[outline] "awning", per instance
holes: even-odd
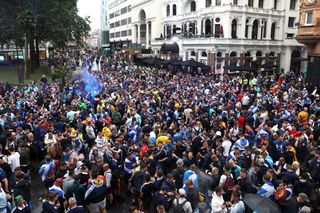
[[[178,54],[179,52],[179,47],[177,43],[171,44],[167,44],[165,43],[161,45],[160,52],[163,53],[174,53]]]
[[[277,68],[280,66],[276,65],[275,66],[272,62],[268,62],[266,63],[261,65],[260,67],[263,68],[268,69]]]

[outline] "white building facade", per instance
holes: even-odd
[[[223,66],[232,64],[247,65],[253,62],[262,64],[271,62],[285,71],[300,65],[299,61],[291,60],[305,57],[306,55],[303,45],[298,43],[295,39],[297,33],[298,11],[299,4],[298,0],[153,0],[149,1],[145,0],[134,0],[132,13],[133,27],[133,33],[132,37],[133,43],[145,44],[147,48],[151,47],[154,53],[160,53],[164,44],[176,44],[179,49],[179,56],[185,60],[192,58],[212,66],[213,70],[217,73],[223,72]]]
[[[162,11],[163,3],[161,0],[133,0],[132,9],[132,28],[133,32],[132,37],[132,43],[139,47],[148,49],[151,48],[152,41],[159,37],[162,31],[163,21],[163,9]]]
[[[108,0],[101,0],[101,6],[100,23],[100,46],[103,47],[107,47],[110,45],[109,36],[109,27],[108,4]]]
[[[131,21],[132,23],[131,14],[131,4],[135,1],[129,0],[108,0],[108,5],[109,25],[110,33],[110,45],[111,49],[115,50],[119,50],[123,48],[126,48],[130,46],[132,42],[132,26]]]

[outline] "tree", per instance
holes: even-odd
[[[68,42],[73,42],[79,45],[83,45],[84,38],[88,36],[90,29],[88,17],[83,18],[78,15],[77,2],[79,0],[11,0],[9,1],[0,1],[0,20],[1,24],[0,29],[0,45],[9,44],[13,43],[22,48],[23,41],[27,40],[28,45],[30,49],[30,69],[27,70],[27,78],[30,71],[34,70],[39,64],[39,42],[48,42],[52,43],[54,47],[61,48],[67,47]]]

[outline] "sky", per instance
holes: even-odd
[[[90,27],[91,25],[91,31],[93,31],[100,28],[100,15],[101,11],[100,8],[100,4],[101,0],[78,0],[78,3],[79,15],[83,17],[90,16],[90,20],[91,22]]]

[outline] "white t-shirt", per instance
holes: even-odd
[[[222,142],[222,146],[224,149],[223,155],[226,156],[230,155],[229,154],[230,149],[232,145],[231,141],[227,140],[226,140]]]
[[[15,152],[9,156],[8,159],[8,163],[10,166],[13,173],[17,167],[20,167],[20,154],[17,152]]]

